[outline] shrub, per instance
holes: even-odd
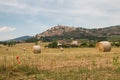
[[[79,46],[82,47],[87,47],[89,45],[85,42],[84,42]]]
[[[49,44],[48,43],[48,48],[57,48],[58,46],[57,47],[57,42],[55,41],[53,42]]]
[[[8,41],[7,44],[10,48],[11,47],[15,45],[17,43],[14,41]]]

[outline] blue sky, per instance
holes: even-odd
[[[120,5],[120,0],[0,0],[0,40],[5,40],[14,38],[26,35],[34,35],[42,32],[54,26],[59,24],[63,25],[79,27],[90,28],[96,28],[107,27],[113,25],[119,25],[120,19],[120,8],[119,3]]]

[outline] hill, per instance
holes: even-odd
[[[22,41],[27,39],[32,37],[30,36],[22,36],[14,39],[10,39],[13,40],[18,41],[22,40]]]
[[[46,31],[37,35],[37,38],[46,37],[59,36],[65,35],[63,34],[65,33],[75,31],[77,29],[74,27],[72,27],[59,25],[54,27],[50,29],[49,29]]]
[[[120,25],[107,27],[103,28],[89,29],[84,28],[80,27],[74,27],[59,25],[58,25],[54,27],[45,31],[45,32],[38,34],[35,36],[39,39],[42,39],[44,41],[50,41],[58,39],[72,39],[70,38],[75,39],[82,39],[97,40],[105,40],[111,37],[115,37],[116,36],[120,37]]]

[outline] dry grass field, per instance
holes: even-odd
[[[45,43],[42,43],[40,44],[42,48],[41,54],[36,54],[32,53],[32,47],[34,44],[29,43],[26,43],[22,44],[18,44],[12,47],[8,47],[6,46],[0,45],[0,80],[120,80],[120,58],[119,60],[120,54],[120,48],[112,48],[112,51],[110,52],[99,52],[94,48],[67,48],[63,50],[65,51],[60,51],[60,49],[56,49],[44,48]]]

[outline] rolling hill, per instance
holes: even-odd
[[[37,34],[36,36],[37,38],[42,40],[49,41],[59,39],[69,39],[73,38],[74,39],[83,39],[98,40],[105,40],[110,37],[114,37],[116,36],[120,37],[120,25],[113,26],[101,28],[88,29],[80,27],[73,27],[60,25],[56,25],[58,26],[53,27],[50,29],[49,29],[42,33]]]
[[[22,36],[14,39],[10,39],[13,40],[18,41],[23,40],[25,40],[32,37],[30,36]]]

